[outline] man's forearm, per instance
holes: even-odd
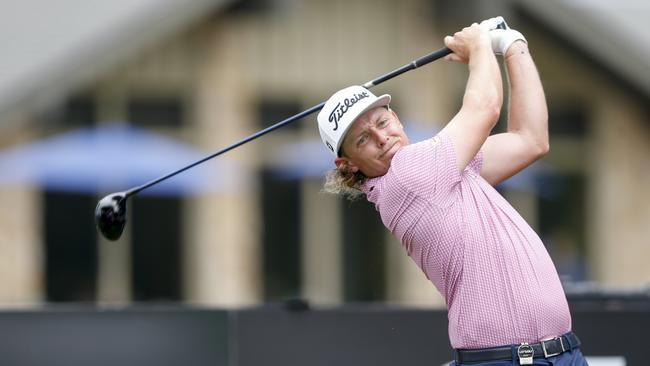
[[[500,109],[503,101],[503,95],[501,74],[496,59],[490,49],[484,49],[469,60],[469,75],[463,102],[464,107],[474,107],[478,109],[486,109],[495,108]]]
[[[510,88],[510,96],[508,112],[508,132],[518,133],[528,140],[544,154],[548,149],[548,112],[544,93],[540,78],[526,43],[522,42],[515,42],[508,50],[505,60]]]

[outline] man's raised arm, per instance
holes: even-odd
[[[510,93],[507,120],[507,132],[490,136],[482,148],[484,156],[481,174],[490,184],[495,185],[510,177],[528,166],[546,154],[549,149],[548,126],[548,114],[545,96],[540,78],[524,38],[520,33],[513,30],[498,30],[495,38],[493,32],[493,46],[496,52],[502,51],[505,55],[505,63],[507,71]],[[499,39],[499,32],[508,40]],[[507,49],[498,49],[502,47]]]

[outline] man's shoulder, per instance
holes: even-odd
[[[441,143],[441,139],[437,134],[436,136],[423,140],[419,142],[410,144],[400,149],[395,155],[392,163],[395,162],[399,164],[408,163],[413,160],[413,156],[416,155],[418,156],[428,151],[432,151]]]

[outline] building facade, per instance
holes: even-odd
[[[444,306],[443,300],[384,228],[370,205],[362,202],[350,203],[322,193],[322,169],[334,166],[325,152],[321,155],[314,115],[219,157],[237,167],[238,185],[226,191],[133,198],[127,230],[118,243],[108,243],[94,231],[91,212],[102,193],[61,192],[30,183],[0,185],[0,199],[7,209],[0,212],[0,263],[5,281],[0,282],[0,302],[11,305],[44,302],[86,301],[117,304],[141,301],[168,301],[215,306],[239,306],[301,298],[323,306],[364,300],[425,307]],[[442,37],[473,20],[495,15],[477,3],[472,14],[463,14],[453,2],[410,1],[309,1],[241,1],[215,7],[209,13],[140,49],[43,107],[18,106],[4,115],[0,146],[7,149],[76,128],[106,126],[119,121],[193,146],[207,154],[318,103],[340,87],[365,82],[442,46]],[[643,261],[650,253],[650,197],[644,190],[650,183],[650,130],[647,94],[592,55],[580,49],[529,8],[517,2],[500,2],[499,12],[526,35],[544,83],[550,111],[551,152],[531,170],[499,188],[543,238],[566,284],[590,281],[609,286],[639,287],[649,283],[650,271]],[[419,139],[434,135],[459,108],[466,79],[466,67],[439,61],[378,86],[375,93],[392,93],[395,111]],[[202,169],[225,175],[209,162]]]

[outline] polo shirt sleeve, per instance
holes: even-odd
[[[483,163],[483,152],[484,151],[480,150],[479,151],[474,157],[468,164],[466,170],[469,170],[473,172],[478,175],[480,175],[480,171]]]
[[[397,178],[405,189],[418,196],[423,197],[440,206],[447,206],[453,202],[457,193],[457,184],[462,180],[458,167],[456,154],[452,139],[442,131],[433,138],[405,147],[401,154],[396,155],[392,164],[392,168]]]

